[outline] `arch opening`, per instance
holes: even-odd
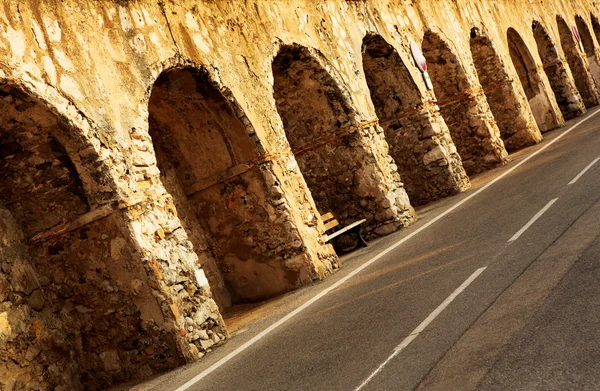
[[[533,22],[532,27],[534,37],[543,66],[555,96],[555,98],[565,120],[571,119],[580,115],[586,112],[585,106],[572,78],[565,65],[564,61],[560,56],[556,46],[544,26],[538,22]]]
[[[510,27],[507,31],[507,37],[510,56],[524,91],[530,107],[539,129],[543,132],[554,129],[559,126],[556,116],[535,62],[530,52],[525,43],[517,31]]]
[[[497,124],[506,148],[509,152],[517,150],[540,141],[541,136],[527,106],[522,103],[523,99],[516,89],[506,71],[502,62],[489,38],[474,28],[471,32],[470,47],[473,60],[477,75]]]
[[[362,52],[363,66],[372,101],[390,147],[390,154],[394,159],[411,201],[415,205],[423,204],[461,191],[469,186],[469,181],[451,136],[437,106],[425,102],[416,84],[397,51],[381,35],[369,34],[363,39]]]
[[[468,78],[465,70],[460,61],[448,45],[437,33],[427,32],[424,36],[422,47],[424,55],[427,60],[428,67],[440,111],[449,129],[467,174],[472,175],[492,168],[502,163],[507,155],[497,127],[485,98],[478,95]]]
[[[562,48],[567,60],[577,88],[587,108],[595,107],[598,103],[598,93],[590,72],[587,62],[581,54],[572,31],[562,17],[558,16],[556,18]]]
[[[358,161],[352,161],[352,154],[357,152],[351,146],[352,135],[347,134],[354,124],[353,113],[335,82],[325,69],[302,47],[283,47],[273,61],[274,87],[274,95],[278,112],[282,120],[288,141],[319,212],[322,215],[332,211],[337,218],[346,221],[354,217],[358,218],[360,214],[353,189]]]
[[[285,135],[311,195],[307,201],[313,202],[321,215],[332,212],[341,225],[345,226],[361,219],[366,219],[365,228],[368,236],[385,235],[412,221],[415,215],[397,175],[393,170],[391,159],[387,153],[386,146],[376,121],[367,121],[359,124],[348,94],[334,71],[318,53],[300,45],[286,45],[281,47],[272,64],[274,79],[274,98],[278,114],[282,121]]]
[[[165,318],[152,290],[124,216],[110,201],[116,199],[114,192],[99,189],[115,189],[106,167],[94,150],[66,119],[52,111],[47,104],[18,87],[2,85],[0,89],[0,179],[0,344],[0,370],[3,382],[9,389],[104,389],[116,383],[160,373],[182,363],[173,333],[165,328]]]
[[[581,41],[585,51],[590,72],[596,88],[596,91],[600,83],[600,69],[599,54],[596,49],[595,44],[587,23],[583,17],[576,15],[575,19],[577,28],[580,33]]]
[[[596,38],[597,41],[600,42],[600,22],[598,18],[592,13],[590,13],[590,15],[592,23],[592,29]]]
[[[154,83],[149,103],[149,131],[156,155],[161,181],[173,199],[177,214],[206,274],[215,300],[222,310],[238,304],[262,300],[293,289],[313,279],[314,269],[299,231],[281,209],[284,199],[278,184],[262,163],[264,152],[246,117],[235,114],[241,112],[232,97],[226,98],[230,93],[216,85],[205,71],[192,68],[182,68],[164,71]]]

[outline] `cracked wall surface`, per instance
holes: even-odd
[[[468,189],[469,177],[507,162],[509,153],[542,140],[542,134],[598,104],[600,78],[597,3],[591,0],[494,1],[418,0],[179,1],[3,0],[0,12],[0,271],[0,389],[101,389],[125,381],[146,378],[201,357],[229,339],[222,315],[233,304],[260,301],[326,277],[342,265],[332,246],[326,242],[322,213],[332,212],[343,225],[362,219],[368,237],[384,236],[412,223],[417,217],[413,207]],[[409,52],[412,41],[424,50],[434,88],[429,91]],[[573,35],[573,25],[581,32],[583,52]]]

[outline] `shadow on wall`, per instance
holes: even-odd
[[[540,130],[544,132],[554,129],[565,124],[560,114],[555,113],[541,76],[538,72],[536,64],[530,52],[525,43],[517,31],[510,27],[507,31],[507,37],[509,49],[509,53],[526,96],[532,113]]]
[[[444,40],[436,33],[429,31],[424,36],[422,46],[438,103],[442,115],[449,129],[467,174],[472,175],[491,169],[507,161],[507,154],[497,126],[484,94],[478,92],[476,87],[469,82],[464,68],[457,56]]]
[[[545,28],[540,22],[533,21],[532,28],[537,47],[544,69],[549,81],[556,100],[565,120],[571,119],[586,113],[585,105],[576,87],[572,76],[568,70],[564,59],[560,57],[556,46]]]
[[[221,91],[209,78],[205,71],[187,68],[164,71],[154,85],[149,105],[150,134],[155,149],[162,182],[174,199],[178,214],[205,271],[215,299],[222,310],[234,304],[262,300],[296,288],[315,279],[314,269],[297,229],[280,207],[282,194],[271,190],[277,183],[268,183],[273,176],[256,163],[265,154],[251,127],[244,124]]]
[[[471,30],[470,48],[479,81],[482,86],[507,150],[511,152],[539,142],[542,138],[528,107],[524,105],[524,100],[516,90],[514,85],[507,73],[502,62],[489,38],[481,33],[476,27]]]
[[[172,330],[167,330],[162,310],[154,296],[145,270],[134,245],[124,216],[105,202],[116,199],[116,194],[92,192],[92,188],[115,189],[105,165],[93,149],[65,119],[54,114],[46,104],[17,88],[3,85],[0,90],[0,120],[3,126],[0,132],[0,346],[0,389],[42,389],[97,390],[127,380],[147,377],[183,364]]]
[[[362,124],[357,123],[356,114],[347,96],[331,74],[332,69],[326,69],[317,53],[298,45],[282,46],[272,64],[274,79],[274,96],[277,109],[282,121],[287,139],[318,210],[321,215],[332,212],[343,227],[358,220],[366,219],[365,228],[369,235],[386,235],[411,222],[415,216],[397,175],[394,171],[381,134],[381,130],[374,121]]]
[[[598,92],[591,75],[587,61],[581,54],[572,31],[562,17],[557,15],[556,19],[562,48],[567,60],[577,88],[587,108],[595,107],[598,103]]]
[[[397,51],[382,36],[375,34],[367,34],[363,40],[362,50],[363,54],[362,58],[365,75],[371,98],[390,148],[390,155],[394,158],[408,194],[413,205],[421,205],[443,197],[455,194],[470,187],[469,181],[447,127],[436,105],[426,102]]]
[[[584,48],[590,72],[596,88],[596,93],[598,93],[598,86],[600,86],[600,65],[598,57],[599,56],[591,33],[587,23],[583,17],[576,15],[575,19],[577,28],[580,34],[581,42]]]

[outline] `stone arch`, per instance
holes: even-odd
[[[467,75],[466,71],[458,58],[445,40],[436,33],[429,31],[424,34],[422,47],[428,66],[428,71],[431,77],[441,114],[447,124],[467,174],[472,175],[492,168],[506,161],[507,154],[497,126],[494,120],[484,95],[477,92]]]
[[[598,18],[592,13],[590,13],[591,20],[592,24],[592,28],[597,41],[600,42],[600,22]]]
[[[183,363],[184,358],[166,312],[155,296],[151,278],[140,259],[139,248],[133,238],[127,218],[121,209],[116,187],[107,166],[92,144],[75,125],[34,93],[18,85],[3,82],[0,86],[0,119],[3,125],[0,131],[0,344],[0,371],[4,385],[11,389],[29,388],[104,389],[116,383],[160,373]]]
[[[539,21],[534,21],[532,25],[533,34],[542,63],[559,107],[563,115],[566,120],[579,116],[586,112],[585,106],[573,79],[567,68],[568,66],[560,56],[556,46],[544,26]]]
[[[342,226],[366,218],[366,231],[380,235],[384,235],[413,220],[414,214],[398,176],[395,172],[379,127],[376,120],[358,121],[347,91],[333,69],[318,52],[296,44],[281,46],[272,63],[274,79],[274,99],[287,139],[317,208],[321,215],[332,211]]]
[[[530,107],[539,129],[543,132],[551,130],[561,125],[562,118],[558,118],[555,112],[538,69],[529,49],[517,31],[510,27],[507,31],[507,38],[510,56],[528,101]]]
[[[594,81],[596,88],[600,85],[600,63],[598,58],[599,54],[590,31],[587,23],[583,17],[577,14],[575,18],[577,28],[580,34],[581,40],[584,48],[588,63],[590,72]]]
[[[572,31],[563,18],[557,15],[556,18],[562,48],[570,68],[577,88],[585,104],[586,108],[592,107],[598,105],[598,92],[592,77],[586,60],[581,54]]]
[[[508,75],[502,62],[491,40],[474,27],[471,31],[470,45],[471,53],[478,78],[501,133],[502,138],[508,151],[513,151],[541,141],[541,135],[530,111],[524,101],[524,97],[517,90],[512,79]]]
[[[425,101],[397,51],[382,36],[375,34],[367,34],[362,42],[363,66],[372,101],[390,147],[390,154],[396,162],[400,174],[412,203],[417,205],[426,203],[442,197],[457,193],[469,187],[469,181],[447,127],[436,105]]]
[[[310,254],[295,222],[286,211],[287,202],[263,148],[249,120],[228,89],[217,84],[204,68],[190,66],[182,66],[163,71],[153,85],[149,102],[149,132],[156,155],[162,185],[173,198],[175,210],[207,276],[215,300],[223,310],[234,304],[262,300],[296,288],[313,280],[317,275],[314,256]]]

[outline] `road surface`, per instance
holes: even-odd
[[[144,390],[242,391],[247,390],[530,390],[600,389],[600,288],[600,112],[596,109],[545,136],[545,142],[514,155],[510,164],[476,178],[473,189],[420,210],[420,222],[345,258],[342,270],[321,282],[255,309],[250,315],[232,320],[234,338],[204,359],[134,388]]]

